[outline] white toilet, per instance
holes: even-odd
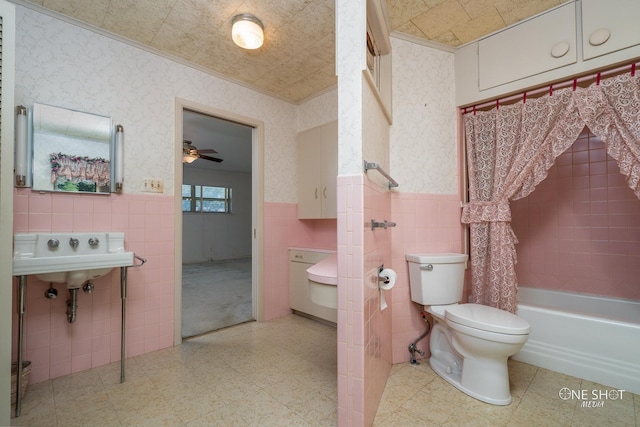
[[[430,338],[430,365],[435,372],[448,382],[467,394],[479,400],[496,405],[508,405],[511,401],[507,361],[508,357],[518,352],[528,339],[530,326],[526,320],[503,310],[479,304],[459,304],[463,293],[465,263],[468,259],[466,254],[438,253],[440,254],[406,254],[409,267],[411,300],[422,305],[435,319]]]

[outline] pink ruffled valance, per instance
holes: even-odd
[[[639,199],[640,197],[640,81],[638,77],[625,74],[609,79],[602,80],[600,84],[576,91],[574,96],[582,118],[591,131],[605,142],[607,153],[616,160],[622,174],[626,177],[627,183]]]
[[[585,126],[604,141],[607,152],[616,160],[630,187],[640,199],[640,78],[626,74],[605,79],[586,88],[556,90],[554,94],[464,116],[464,128],[467,150],[470,202],[463,207],[462,222],[470,224],[472,284],[472,300],[515,313],[516,306],[517,278],[515,272],[517,238],[511,230],[509,201],[528,196],[546,176],[555,159],[571,145]]]

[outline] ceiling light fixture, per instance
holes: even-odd
[[[183,163],[191,163],[198,159],[199,157],[197,150],[193,147],[191,145],[191,141],[184,140],[183,143]]]
[[[263,25],[259,19],[250,14],[239,14],[234,17],[232,21],[232,38],[235,43],[242,48],[247,49],[256,49],[262,46],[264,40]]]
[[[196,160],[199,158],[195,155],[191,154],[183,154],[183,163],[191,163]]]

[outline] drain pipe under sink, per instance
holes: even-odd
[[[68,323],[74,323],[76,319],[77,315],[78,306],[77,299],[79,288],[73,288],[69,290],[70,297],[67,301],[67,306],[66,315]],[[94,284],[90,281],[86,281],[82,287],[84,292],[90,294],[94,289]],[[55,298],[55,296],[51,297],[44,295],[48,298]],[[50,289],[48,292],[52,291]]]
[[[67,301],[67,307],[66,314],[68,323],[74,323],[76,319],[78,305],[77,304],[77,300],[78,288],[69,289],[70,298]]]

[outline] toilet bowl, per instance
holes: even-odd
[[[459,304],[462,294],[464,278],[464,265],[468,257],[463,254],[411,254],[405,256],[409,264],[411,299],[425,307],[425,311],[432,315],[435,321],[430,338],[430,365],[435,372],[449,383],[465,393],[479,400],[496,405],[508,405],[511,401],[507,362],[508,357],[518,352],[527,341],[530,329],[528,322],[518,316],[496,308],[478,304]]]
[[[508,405],[511,401],[507,362],[508,357],[518,352],[527,340],[530,327],[525,320],[505,311],[478,304],[455,304],[447,306],[427,306],[426,311],[432,314],[436,322],[431,334],[430,343],[431,352],[430,365],[442,378],[470,396],[485,402],[497,405]]]

